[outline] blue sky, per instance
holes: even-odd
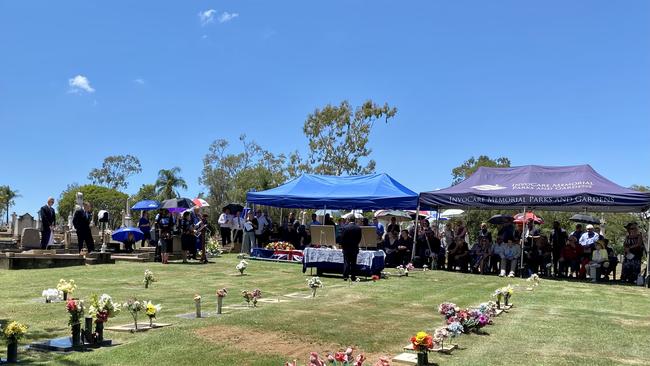
[[[418,192],[449,186],[451,169],[473,155],[508,156],[514,164],[566,165],[588,163],[620,185],[650,184],[650,150],[647,146],[650,126],[650,1],[281,1],[155,1],[22,1],[0,1],[0,123],[3,138],[0,184],[8,184],[22,193],[14,210],[35,213],[50,194],[57,197],[69,182],[87,183],[87,173],[109,155],[134,154],[140,158],[144,171],[130,180],[129,193],[134,193],[141,184],[153,182],[159,169],[179,166],[190,187],[185,195],[194,196],[203,189],[198,182],[204,156],[211,141],[223,137],[236,143],[240,132],[274,152],[304,151],[306,144],[301,128],[305,118],[315,107],[348,99],[355,105],[367,99],[396,106],[400,111],[390,124],[378,123],[371,139],[378,170],[386,172]]]

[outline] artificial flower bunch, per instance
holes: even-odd
[[[445,340],[449,338],[450,334],[450,333],[446,327],[440,327],[435,330],[433,336],[433,343],[436,348],[439,348],[444,350],[444,344]]]
[[[131,315],[134,321],[135,329],[137,329],[137,321],[138,315],[143,309],[143,303],[136,298],[129,298],[122,306],[122,307],[127,309]]]
[[[497,312],[497,308],[496,303],[492,301],[490,301],[483,303],[479,304],[479,307],[477,308],[481,313],[486,315],[490,317],[491,318],[495,316]]]
[[[328,353],[327,360],[330,365],[337,366],[346,366],[350,365],[355,366],[361,366],[366,360],[366,356],[362,353],[356,356],[353,355],[354,349],[350,346],[344,351],[337,352],[333,354]]]
[[[453,338],[457,337],[463,334],[464,333],[464,329],[463,325],[459,322],[458,321],[454,321],[454,322],[449,323],[446,328],[450,337]]]
[[[375,282],[379,280],[380,280],[380,276],[376,275],[372,275],[371,278],[372,281]]]
[[[413,263],[409,263],[405,266],[406,270],[411,271],[413,271],[415,269],[415,265],[414,267]]]
[[[107,294],[103,294],[100,296],[93,294],[91,297],[90,305],[88,313],[94,318],[96,323],[105,323],[111,318],[115,316],[119,313],[120,309],[120,305],[113,302],[112,298]]]
[[[67,296],[72,294],[77,288],[77,287],[74,280],[72,279],[68,281],[65,280],[61,278],[57,286],[57,290],[63,293],[64,297],[64,300],[67,299]]]
[[[222,253],[222,249],[220,241],[213,237],[209,237],[206,244],[206,253],[211,255],[212,256],[218,256]]]
[[[505,305],[507,306],[510,298],[514,292],[513,286],[509,285],[508,286],[500,288],[496,290],[495,291],[492,296],[497,299],[496,300],[497,308],[500,308],[501,302],[501,301],[505,301]]]
[[[540,278],[538,274],[534,273],[527,279],[527,282],[531,283],[534,287],[538,286],[540,282]]]
[[[261,290],[257,289],[256,289],[252,291],[243,290],[242,292],[242,296],[250,307],[251,303],[253,307],[256,307],[258,300],[262,295]]]
[[[312,289],[317,288],[322,288],[323,286],[322,282],[318,276],[314,276],[307,280],[308,284],[308,287]]]
[[[404,266],[402,265],[400,265],[396,267],[396,269],[398,272],[399,276],[408,276],[408,274],[409,270]]]
[[[240,273],[240,275],[243,275],[249,263],[242,259],[236,266],[236,268]]]
[[[21,323],[13,321],[7,325],[2,331],[2,333],[8,344],[9,343],[15,343],[17,342],[26,335],[28,328],[27,326]]]
[[[84,315],[84,304],[82,300],[76,299],[69,299],[66,304],[66,309],[70,315],[69,324],[70,325],[80,324],[80,320]]]
[[[460,309],[456,304],[448,302],[445,302],[440,304],[438,310],[439,314],[443,315],[445,318],[447,320],[456,315],[460,310]]]
[[[200,294],[195,294],[193,298],[194,302],[196,303],[200,303],[202,298]]]
[[[145,313],[149,318],[150,322],[150,326],[153,326],[153,319],[155,319],[157,314],[161,311],[161,305],[159,304],[154,305],[151,301],[145,301],[144,306]]]
[[[280,241],[276,242],[273,242],[266,245],[265,249],[270,250],[293,250],[295,249],[294,245],[288,242]]]
[[[49,303],[53,301],[58,300],[62,298],[62,292],[56,289],[51,288],[49,289],[43,290],[42,295],[47,303]]]
[[[157,281],[152,271],[148,269],[147,268],[144,272],[144,277],[143,282],[145,286],[145,288],[148,288],[150,284]]]
[[[217,297],[222,298],[226,297],[228,292],[226,288],[221,288],[223,289],[218,289],[216,292]]]
[[[429,334],[423,331],[419,331],[415,336],[413,336],[410,340],[413,346],[413,349],[419,352],[425,352],[433,348],[433,337]]]

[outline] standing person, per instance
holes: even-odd
[[[39,214],[41,221],[41,249],[45,250],[50,240],[50,236],[52,235],[52,231],[55,224],[56,218],[55,212],[52,206],[55,201],[53,197],[49,197],[46,204],[40,208]]]
[[[341,236],[344,266],[343,274],[343,278],[346,282],[349,276],[352,281],[356,281],[356,270],[357,258],[359,251],[359,244],[362,238],[362,233],[361,228],[352,222],[343,228]]]
[[[570,236],[574,236],[576,239],[576,241],[579,241],[583,233],[584,233],[582,224],[576,224],[575,229],[570,235]]]
[[[250,254],[252,248],[256,246],[256,241],[255,232],[258,227],[258,221],[254,216],[252,212],[248,212],[245,222],[243,226],[244,228],[242,245],[241,249],[241,253]]]
[[[224,208],[221,214],[218,219],[218,223],[220,228],[220,232],[222,244],[222,246],[226,246],[227,244],[231,243],[231,223],[232,217],[231,217],[229,208]]]
[[[241,244],[242,242],[244,220],[242,219],[240,211],[236,211],[235,214],[232,218],[231,224],[232,240],[234,243],[238,243]]]
[[[190,212],[185,211],[182,216],[182,218],[180,221],[179,226],[181,233],[181,244],[183,256],[183,263],[187,263],[187,259],[190,253],[195,246],[196,237],[194,235],[194,229],[193,231],[194,224],[190,216]]]
[[[194,206],[190,216],[190,218],[193,224],[193,229],[199,228],[202,221],[202,216],[200,211],[202,207]],[[195,260],[198,260],[197,255],[201,248],[200,236],[195,236],[194,240],[194,244],[190,250],[190,257]]]
[[[634,283],[636,282],[641,270],[641,263],[644,251],[645,251],[643,235],[639,230],[637,222],[630,222],[625,227],[628,233],[625,238],[624,243],[624,255],[621,279],[623,282]]]
[[[336,226],[334,221],[331,217],[329,213],[326,213],[324,217],[324,225]]]
[[[76,231],[78,240],[78,244],[79,252],[82,252],[84,241],[86,244],[88,253],[94,251],[94,243],[91,232],[90,228],[90,224],[92,217],[92,208],[90,203],[84,200],[83,204],[83,208],[78,210],[74,213],[73,220],[73,225]]]
[[[142,211],[141,217],[138,222],[138,228],[142,231],[144,235],[141,244],[142,247],[144,247],[146,242],[148,247],[148,244],[151,239],[151,227],[147,211]]]
[[[557,278],[559,275],[559,260],[561,256],[562,250],[566,244],[568,240],[568,234],[560,225],[559,221],[553,221],[553,229],[549,237],[549,241],[552,249],[553,271],[553,275]]]
[[[257,210],[256,214],[257,226],[255,233],[256,241],[255,246],[261,246],[266,243],[265,239],[265,235],[268,230],[269,222],[266,217],[261,210]]]
[[[207,238],[206,238],[209,225],[208,220],[208,213],[203,213],[200,228],[200,236],[198,237],[199,245],[199,249],[201,253],[200,263],[208,263],[206,251],[206,242]]]
[[[158,235],[161,254],[161,260],[162,264],[168,264],[169,254],[173,252],[173,236],[172,234],[174,226],[174,222],[172,217],[167,209],[161,209],[159,213],[156,221],[156,225],[159,232]]]

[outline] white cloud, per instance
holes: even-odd
[[[76,93],[85,91],[86,92],[91,93],[95,92],[95,89],[91,87],[90,83],[87,77],[81,75],[77,75],[69,80],[70,92]]]
[[[223,23],[228,22],[239,16],[239,14],[237,13],[233,13],[223,12],[219,17],[218,19],[219,23]]]
[[[213,23],[215,15],[217,13],[215,9],[207,9],[209,10],[201,11],[198,15],[202,26],[205,26],[211,23]]]
[[[143,85],[145,84],[145,80],[141,78],[136,78],[138,79],[134,79],[133,82],[139,85]]]

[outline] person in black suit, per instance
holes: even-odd
[[[94,243],[91,232],[90,228],[90,224],[92,216],[91,206],[89,202],[83,202],[83,208],[76,211],[73,217],[73,225],[77,233],[79,250],[81,253],[85,241],[87,248],[88,252],[94,251]]]
[[[41,249],[45,249],[49,241],[52,234],[52,229],[55,224],[55,212],[52,207],[55,201],[53,197],[49,197],[46,204],[40,208],[39,214],[41,221]]]
[[[347,281],[349,276],[352,281],[356,281],[356,268],[357,258],[359,251],[359,244],[362,238],[362,233],[361,228],[352,221],[343,228],[341,235],[341,244],[343,253],[344,265],[343,278]]]

